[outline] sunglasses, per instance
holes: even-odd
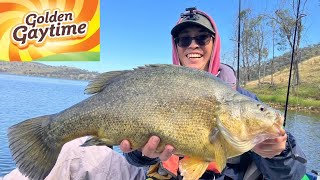
[[[203,46],[208,44],[210,41],[211,37],[214,37],[210,34],[202,34],[204,35],[200,35],[193,37],[187,37],[189,36],[184,37],[180,37],[174,38],[175,43],[180,47],[185,48],[189,46],[192,42],[192,40],[196,40],[195,41],[199,46]]]

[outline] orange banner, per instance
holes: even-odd
[[[100,0],[13,0],[0,0],[0,60],[4,61],[100,61]]]

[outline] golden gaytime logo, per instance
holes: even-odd
[[[36,0],[0,0],[0,61],[14,62],[49,61],[100,61],[100,0]]]
[[[46,10],[43,14],[39,14],[36,12],[31,12],[25,15],[23,23],[16,26],[12,29],[11,34],[11,41],[15,44],[21,48],[27,47],[29,44],[33,44],[37,46],[42,46],[47,38],[56,38],[56,39],[69,37],[72,38],[84,37],[87,33],[88,29],[88,22],[74,23],[74,12],[60,12],[59,9],[52,10]]]

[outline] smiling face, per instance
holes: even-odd
[[[184,66],[206,71],[208,70],[209,62],[211,55],[213,47],[213,40],[211,35],[208,40],[209,42],[204,45],[200,45],[196,43],[195,39],[193,39],[190,45],[186,47],[181,47],[177,44],[177,50],[181,65]],[[192,26],[187,28],[186,28],[179,33],[178,38],[189,37],[198,37],[203,35],[207,35],[210,33],[203,28],[196,26]]]

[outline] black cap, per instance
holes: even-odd
[[[209,19],[203,15],[197,12],[195,7],[191,7],[193,8],[186,8],[186,10],[187,12],[181,14],[181,16],[182,20],[171,30],[171,34],[173,37],[177,37],[178,34],[186,27],[191,25],[195,25],[200,26],[204,28],[213,34],[215,33],[214,29]]]

